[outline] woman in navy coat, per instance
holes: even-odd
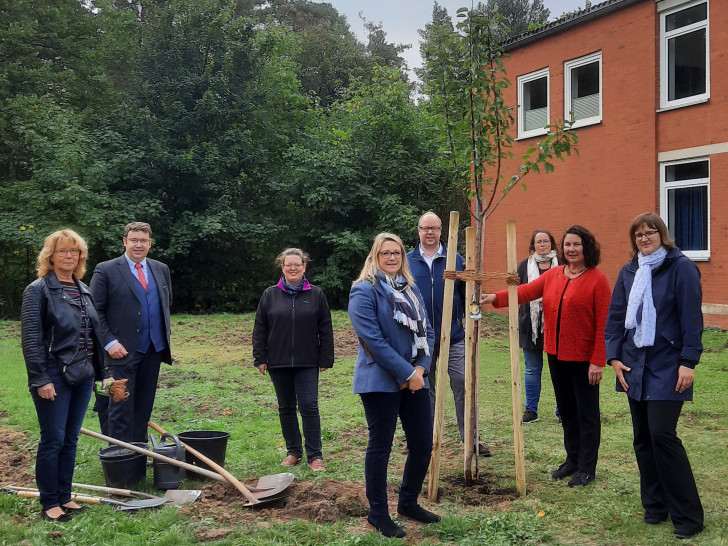
[[[635,453],[640,473],[641,496],[645,524],[658,525],[671,516],[676,538],[689,538],[702,531],[704,520],[703,510],[689,461],[676,429],[683,402],[692,400],[694,371],[702,351],[702,321],[700,276],[698,269],[674,244],[662,219],[655,213],[642,213],[634,220],[630,228],[630,237],[634,258],[621,269],[612,297],[605,333],[607,359],[617,375],[617,391],[627,392],[633,424]]]
[[[401,238],[389,233],[381,233],[376,237],[359,277],[352,286],[348,310],[352,325],[360,342],[353,380],[354,394],[359,394],[363,403],[369,431],[365,463],[366,496],[369,502],[368,527],[375,529],[387,537],[404,537],[406,532],[390,518],[387,500],[387,469],[398,416],[406,436],[408,453],[398,499],[397,514],[424,523],[438,522],[440,517],[422,508],[417,502],[429,464],[432,447],[432,419],[430,406],[428,377],[434,340],[433,331],[428,321],[422,297],[411,276]]]

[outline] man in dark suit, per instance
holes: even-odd
[[[161,361],[171,364],[170,335],[170,311],[172,292],[169,268],[161,262],[146,258],[152,244],[152,230],[148,223],[134,221],[125,227],[123,241],[125,252],[122,256],[97,265],[90,283],[100,321],[115,338],[104,347],[107,364],[115,380],[127,379],[126,389],[130,394],[129,399],[115,403],[111,398],[98,397],[96,405],[103,433],[123,441],[147,442],[147,425],[152,413]]]

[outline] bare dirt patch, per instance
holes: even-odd
[[[342,358],[352,358],[357,356],[358,348],[358,339],[353,329],[349,324],[344,327],[334,331],[335,360]]]
[[[0,484],[25,484],[29,483],[33,480],[34,476],[27,471],[32,454],[30,452],[28,434],[4,427],[0,429]]]

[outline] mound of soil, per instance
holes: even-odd
[[[30,483],[35,477],[27,471],[30,464],[30,460],[33,456],[29,449],[29,440],[26,433],[15,431],[9,428],[0,428],[0,484],[16,484],[25,485]]]

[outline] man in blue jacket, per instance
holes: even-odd
[[[439,355],[444,293],[444,272],[446,267],[447,249],[440,239],[442,228],[441,220],[434,212],[427,212],[421,216],[418,222],[418,232],[420,241],[411,252],[407,254],[408,263],[416,283],[422,294],[426,307],[429,320],[435,333],[435,343],[430,372],[430,392],[433,417],[436,396],[434,376]],[[465,334],[463,323],[465,308],[465,284],[459,280],[455,281],[448,366],[448,373],[455,404],[456,418],[461,440],[464,440],[465,372]],[[460,271],[465,270],[465,259],[457,252],[456,257],[456,269]],[[482,444],[477,445],[480,456],[491,456],[490,450]]]

